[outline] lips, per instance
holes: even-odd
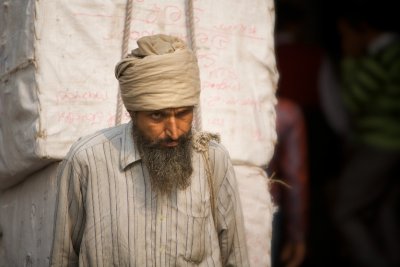
[[[174,147],[178,145],[180,143],[177,141],[170,141],[166,142],[162,142],[162,145],[165,147]]]

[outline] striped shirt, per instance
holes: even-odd
[[[384,40],[385,42],[373,47],[368,55],[357,59],[347,58],[342,62],[343,92],[344,102],[351,116],[354,141],[371,145],[375,147],[394,150],[400,150],[400,45],[400,40],[394,37],[389,39],[384,36],[376,41]]]
[[[130,123],[101,131],[78,141],[71,149],[67,157],[60,166],[58,174],[58,195],[53,242],[51,256],[51,266],[248,266],[248,260],[242,212],[234,171],[227,152],[222,146],[214,142],[210,142],[209,152],[215,187],[217,226],[214,225],[210,202],[210,194],[202,156],[194,151],[192,160],[193,170],[190,186],[184,190],[178,190],[170,195],[158,195],[152,190],[148,173],[134,144],[131,131],[132,124]]]

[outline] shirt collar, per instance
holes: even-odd
[[[132,134],[132,121],[125,125],[122,135],[122,146],[120,152],[120,163],[121,169],[125,170],[126,167],[131,164],[139,160],[141,160],[140,154],[134,142]]]

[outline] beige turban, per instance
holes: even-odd
[[[158,110],[166,108],[193,106],[199,103],[200,88],[199,71],[196,57],[191,50],[187,49],[185,44],[180,38],[161,34],[143,37],[138,40],[138,48],[134,50],[128,57],[122,60],[116,65],[115,72],[116,77],[119,81],[122,100],[127,110],[132,111]]]

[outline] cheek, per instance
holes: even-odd
[[[135,123],[135,125],[144,137],[145,137],[149,140],[153,141],[159,138],[159,137],[162,133],[163,129],[162,129],[161,125],[152,123],[145,119],[139,117],[134,123]]]
[[[179,129],[184,133],[185,133],[189,132],[192,127],[192,124],[193,116],[189,117],[189,118],[179,121],[178,126]]]
[[[180,123],[178,127],[183,133],[186,133],[191,129],[192,125],[191,123],[185,122],[184,123]]]

